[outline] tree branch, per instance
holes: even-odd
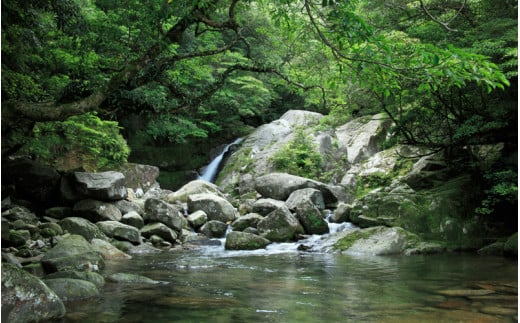
[[[449,24],[458,16],[459,16],[462,11],[465,7],[468,0],[464,0],[461,6],[454,15],[454,16],[450,18],[447,22],[443,22],[438,19],[438,18],[434,17],[431,13],[426,7],[423,0],[420,0],[420,6],[424,13],[433,21],[441,26],[445,29],[452,32],[456,32],[459,30],[449,27]]]

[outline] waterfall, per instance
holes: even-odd
[[[224,156],[228,151],[231,146],[239,144],[243,139],[242,138],[238,138],[233,142],[227,145],[220,154],[207,165],[202,173],[199,177],[199,179],[205,180],[205,181],[213,183],[215,181],[217,173],[218,173],[220,164],[221,163]]]

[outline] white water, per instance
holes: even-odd
[[[340,232],[353,230],[357,228],[356,226],[349,222],[337,223],[332,223],[328,222],[329,230],[329,234],[319,235],[316,234],[307,236],[306,238],[295,242],[290,242],[272,243],[268,245],[264,249],[248,250],[239,250],[237,251],[225,249],[225,243],[226,237],[218,239],[221,243],[219,246],[205,246],[200,250],[203,255],[213,258],[228,257],[253,256],[264,256],[288,253],[299,253],[298,246],[303,245],[310,247],[318,245],[320,241],[326,238],[330,235]],[[232,227],[229,225],[225,236],[232,231]]]
[[[238,144],[243,140],[242,138],[238,138],[233,142],[227,145],[219,155],[213,160],[208,164],[202,173],[199,177],[199,179],[205,180],[205,181],[213,183],[215,181],[218,171],[220,163],[221,163],[225,153],[228,151],[230,146]]]

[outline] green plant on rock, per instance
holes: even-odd
[[[298,176],[315,179],[319,179],[322,172],[323,163],[323,159],[316,146],[309,137],[307,137],[302,129],[296,129],[294,139],[281,148],[271,159],[277,171],[286,172]]]
[[[126,162],[130,152],[126,142],[119,132],[120,128],[117,122],[101,120],[94,112],[81,115],[74,116],[62,122],[53,122],[37,123],[33,130],[34,136],[24,149],[25,153],[33,155],[40,161],[53,166],[58,166],[64,163],[69,164],[65,159],[74,160],[73,165],[82,167],[86,170],[96,170],[113,167]]]

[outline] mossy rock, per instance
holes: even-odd
[[[55,278],[51,279],[44,279],[45,284],[51,289],[65,302],[70,301],[74,301],[87,299],[99,296],[99,291],[96,286],[96,285],[91,282],[84,280],[80,279],[64,278]]]
[[[516,233],[509,237],[508,239],[505,243],[504,246],[504,250],[505,254],[513,256],[517,256],[518,254],[518,233]]]

